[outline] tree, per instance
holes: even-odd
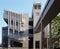
[[[56,16],[52,21],[52,26],[51,24],[52,28],[52,36],[53,40],[56,40],[59,42],[60,36],[60,16]],[[58,39],[59,40],[57,40],[57,39]]]

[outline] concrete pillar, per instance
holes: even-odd
[[[19,21],[20,16],[18,14],[18,35],[19,37],[20,25],[20,19]]]
[[[28,37],[25,37],[24,41],[23,42],[23,49],[28,49]]]
[[[11,47],[10,43],[10,39],[8,39],[8,47],[10,48]]]
[[[28,31],[25,31],[23,34],[24,38],[23,36],[23,49],[28,49],[28,43],[29,37],[28,39],[29,35],[28,37]]]
[[[33,49],[35,49],[35,32],[33,27]],[[33,23],[33,25],[34,25],[34,24]]]
[[[10,24],[10,17],[9,16],[10,14],[9,11],[7,17],[8,15],[8,35],[9,37],[10,32],[10,28],[9,30]],[[8,47],[10,48],[10,39],[8,37]]]
[[[15,30],[16,28],[16,13],[15,15]]]
[[[47,49],[49,49],[48,46],[48,34],[47,37]]]
[[[14,17],[13,22],[13,26],[12,24],[13,28],[13,37],[14,35],[14,29],[15,25],[14,24],[14,18],[15,20],[14,15],[12,12],[13,16],[13,19]]]
[[[52,38],[51,27],[51,21],[50,23],[50,28],[49,32],[50,30],[49,34],[50,32],[49,44],[49,49],[53,49],[52,45],[53,47],[52,42]]]
[[[42,34],[43,36],[42,31],[43,31],[42,28],[42,24],[41,22],[41,27],[40,38],[40,49],[43,49],[42,44]]]
[[[35,39],[33,37],[33,49],[35,49]]]
[[[10,21],[10,28],[11,26],[11,11],[9,14],[10,19],[9,17]]]
[[[28,49],[29,41],[28,43],[29,39],[29,34],[28,30],[29,28],[29,24],[28,26],[29,22],[28,24],[29,20],[27,13],[25,16],[23,14],[22,20],[26,19],[27,20],[23,21],[24,25],[23,26],[24,28],[22,29],[26,31],[23,33],[23,35],[25,38],[24,45],[22,46],[26,48],[23,49]]]

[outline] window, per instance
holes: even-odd
[[[34,9],[37,9],[37,5],[34,5]]]
[[[13,24],[13,19],[11,22],[12,26]]]
[[[21,22],[21,26],[22,28],[24,23],[22,22]]]
[[[13,33],[13,31],[14,30],[10,29],[10,33]]]
[[[23,36],[23,32],[25,31],[20,31],[19,34],[21,36]]]
[[[18,31],[15,30],[15,34],[18,34]]]
[[[23,43],[18,43],[20,42],[13,41],[13,47],[23,47]]]
[[[41,9],[41,7],[42,6],[38,5],[38,9]]]
[[[40,43],[40,41],[35,41],[35,48],[38,49],[39,49]]]

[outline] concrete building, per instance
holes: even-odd
[[[33,28],[35,28],[36,25],[39,19],[41,14],[41,4],[40,3],[35,3],[33,4],[32,16],[33,16]],[[34,31],[34,35],[33,36],[35,37],[33,38],[33,44],[35,45],[33,47],[34,49],[39,49],[40,48],[40,37],[39,36],[40,36],[40,33],[35,33],[35,31]],[[34,29],[33,29],[34,30]]]
[[[7,38],[8,34],[8,27],[2,27],[2,46],[4,47],[8,47],[8,36]]]
[[[29,29],[29,26],[28,27],[29,23],[28,22],[29,22],[29,19],[28,19],[28,14],[25,13],[24,14],[20,14],[10,10],[4,10],[4,14],[3,15],[4,15],[4,19],[8,25],[8,47],[11,47],[11,44],[10,43],[11,43],[11,41],[17,41],[18,43],[21,43],[22,46],[21,47],[25,47],[27,49],[28,46],[28,38],[29,36],[28,36],[28,29]],[[13,45],[13,42],[12,42]],[[24,43],[22,44],[22,43]],[[19,47],[20,47],[20,46]]]
[[[21,14],[17,12],[9,10],[4,10],[4,14],[3,14],[5,22],[6,22],[8,26],[6,30],[7,30],[7,38],[8,36],[7,40],[8,38],[7,43],[7,47],[19,47],[25,49],[41,49],[41,44],[42,40],[41,42],[41,36],[43,39],[44,37],[48,38],[46,36],[47,32],[46,32],[48,28],[47,26],[43,31],[43,37],[41,35],[41,32],[35,32],[35,30],[34,29],[40,17],[41,13],[41,4],[39,3],[34,3],[33,6],[32,12],[32,16],[30,19],[27,13]],[[6,34],[4,32],[5,29],[6,28],[2,29],[2,34]],[[5,38],[2,36],[4,38],[2,40]],[[4,43],[3,41],[2,43]],[[4,46],[3,45],[3,47],[4,47]]]
[[[48,39],[50,35],[49,34],[49,30],[50,32],[49,27],[50,25],[49,24],[41,31],[43,32],[39,31],[41,32],[38,32],[38,29],[36,33],[34,29],[36,26],[38,21],[39,21],[41,14],[41,4],[39,3],[34,3],[33,6],[32,14],[33,18],[33,49],[42,49],[43,46],[43,49],[46,48],[48,49],[49,46],[46,45],[48,45],[47,41],[47,37]]]

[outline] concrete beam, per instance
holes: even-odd
[[[44,29],[46,25],[47,26],[51,22],[51,20],[53,20],[53,18],[55,18],[60,11],[60,0],[54,0],[53,4],[51,6],[45,15],[44,15],[44,13],[41,15],[41,17],[37,24],[36,27],[34,28],[35,29],[35,32],[40,32],[41,31],[41,23],[42,23],[42,29]],[[49,7],[49,6],[48,6]],[[45,12],[45,11],[44,12]]]

